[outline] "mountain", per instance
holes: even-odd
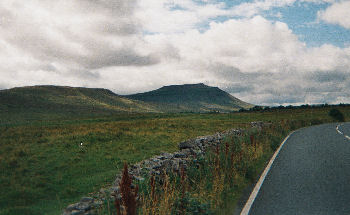
[[[161,88],[149,92],[141,93],[130,95],[124,97],[135,100],[141,101],[157,106],[160,111],[167,112],[186,112],[190,111],[195,112],[207,112],[214,111],[225,112],[236,111],[242,108],[249,108],[254,106],[238,99],[226,92],[222,90],[217,87],[211,87],[201,83],[199,84],[193,84],[177,85],[165,86]]]

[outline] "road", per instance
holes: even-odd
[[[292,134],[286,141],[277,156],[267,174],[256,196],[253,200],[249,212],[250,215],[266,215],[305,214],[310,215],[315,214],[319,215],[324,214],[350,214],[350,123],[344,123],[338,127],[337,124],[327,124],[300,129]]]

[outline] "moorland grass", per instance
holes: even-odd
[[[308,126],[312,121],[325,122],[333,121],[328,115],[329,107],[289,110],[276,110],[269,112],[234,113],[226,114],[196,114],[192,113],[174,114],[118,114],[106,116],[82,117],[78,116],[37,118],[30,120],[17,117],[15,121],[5,121],[0,124],[0,214],[60,214],[63,208],[68,204],[79,200],[81,196],[96,191],[112,182],[116,173],[120,171],[124,162],[134,163],[165,151],[170,152],[177,150],[177,145],[180,141],[202,135],[206,135],[232,128],[249,127],[249,121],[260,121],[279,122],[289,120],[303,120]],[[347,120],[350,115],[350,109],[346,107],[338,107]]]

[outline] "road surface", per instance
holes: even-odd
[[[300,214],[314,215],[329,214],[350,214],[350,123],[342,124],[327,124],[300,129],[292,134],[286,141],[277,156],[267,174],[256,196],[253,200],[250,205],[246,204],[250,215],[269,215]]]

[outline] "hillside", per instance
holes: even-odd
[[[120,96],[107,89],[89,88],[82,88],[55,86],[32,86],[28,87],[22,87],[5,90],[0,90],[0,114],[2,120],[8,120],[6,116],[13,118],[14,117],[23,118],[28,120],[38,118],[49,116],[49,118],[56,118],[52,116],[83,116],[104,115],[113,113],[128,112],[157,112],[155,108],[143,102],[131,100]]]
[[[177,85],[165,86],[159,89],[148,92],[125,96],[126,97],[131,99],[146,102],[155,105],[164,112],[184,112],[188,111],[197,112],[207,112],[214,111],[227,112],[234,111],[238,110],[242,108],[249,108],[253,106],[253,105],[244,102],[234,97],[228,93],[222,90],[217,87],[211,87],[206,85],[202,84],[193,84]]]

